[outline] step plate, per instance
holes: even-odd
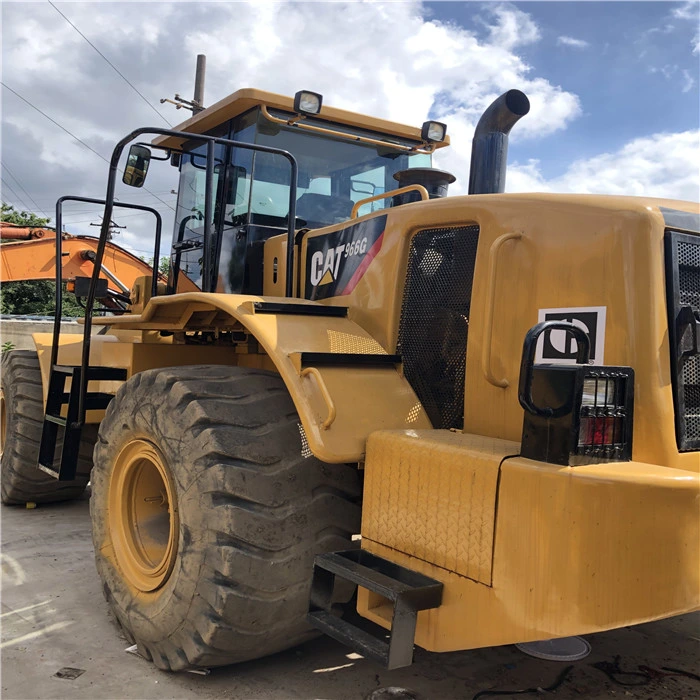
[[[315,559],[309,610],[307,620],[311,625],[358,652],[390,669],[404,667],[412,664],[417,611],[439,607],[442,601],[443,583],[363,550],[352,550],[318,555]],[[380,638],[332,614],[333,591],[336,576],[355,583],[392,601],[393,611],[389,642],[383,641],[387,631],[379,627]]]

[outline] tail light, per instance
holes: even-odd
[[[630,461],[632,452],[632,438],[634,371],[630,367],[589,366],[590,344],[588,335],[580,327],[564,322],[546,322],[538,324],[528,331],[523,347],[519,391],[519,401],[525,410],[521,450],[522,456],[540,461],[571,466],[607,461]],[[576,365],[534,365],[535,352],[539,335],[552,330],[564,330],[573,336],[577,344]]]

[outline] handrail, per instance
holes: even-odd
[[[57,364],[58,350],[58,345],[60,334],[60,326],[62,315],[62,210],[64,201],[74,201],[102,205],[106,204],[106,200],[77,196],[63,196],[56,201],[56,234],[55,238],[56,252],[56,279],[54,324],[50,366]],[[152,296],[156,296],[158,279],[157,271],[158,267],[158,258],[161,242],[162,218],[159,212],[153,208],[148,206],[125,203],[114,203],[118,207],[143,211],[153,213],[156,218],[156,226],[154,252],[152,287]],[[96,253],[93,262],[93,279],[97,270],[98,275],[102,267],[101,263],[102,257],[98,261]]]
[[[83,424],[85,419],[85,405],[91,338],[92,316],[99,273],[104,255],[113,209],[115,205],[114,198],[117,171],[120,158],[126,145],[144,134],[170,136],[187,141],[201,141],[207,143],[207,156],[212,156],[214,144],[216,144],[279,155],[289,160],[291,172],[289,218],[287,231],[286,280],[286,297],[293,297],[293,274],[296,210],[296,197],[298,174],[298,165],[293,155],[286,150],[255,144],[250,144],[212,136],[156,127],[143,127],[133,131],[118,142],[113,150],[110,162],[102,226],[96,252],[95,265],[85,306],[85,320],[82,351],[78,419]],[[204,222],[204,273],[210,271],[212,265],[211,252],[211,221],[208,217]],[[211,212],[211,184],[213,180],[213,157],[207,157],[206,181],[208,186],[206,194],[205,215]]]
[[[499,379],[493,373],[491,366],[492,338],[494,315],[494,310],[496,299],[496,278],[498,254],[503,244],[510,240],[520,240],[524,235],[520,232],[511,232],[502,235],[495,240],[491,246],[489,251],[488,274],[486,304],[486,313],[484,325],[481,363],[483,373],[489,383],[500,388],[505,388],[509,386],[509,381],[504,377]]]
[[[284,119],[271,115],[268,110],[266,105],[261,105],[261,112],[265,118],[274,123],[301,128],[342,138],[353,141],[394,148],[411,153],[416,153],[429,154],[433,153],[436,147],[434,143],[423,142],[419,145],[414,146],[410,146],[359,135],[309,124],[302,121],[306,115],[296,114],[288,119]]]
[[[353,205],[350,218],[355,218],[360,208],[366,204],[379,200],[395,196],[410,191],[415,191],[419,192],[421,196],[421,200],[429,200],[429,194],[427,190],[423,185],[413,184],[384,193],[360,200]]]
[[[322,422],[321,427],[325,430],[329,429],[336,417],[336,408],[321,374],[319,370],[315,367],[307,367],[302,370],[300,375],[302,378],[308,375],[311,375],[315,378],[320,391],[328,409],[328,417]]]

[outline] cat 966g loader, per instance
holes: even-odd
[[[3,500],[22,501],[5,476],[8,459],[38,485],[33,500],[60,498],[37,474],[76,493],[92,468],[91,510],[97,567],[114,614],[143,654],[164,670],[220,665],[263,656],[299,643],[321,630],[391,668],[410,664],[414,644],[439,652],[593,632],[695,610],[699,606],[700,364],[700,214],[697,203],[642,198],[503,193],[508,132],[530,108],[525,94],[511,89],[488,107],[475,131],[468,196],[444,196],[454,176],[431,168],[432,151],[449,145],[443,124],[428,121],[419,129],[327,107],[319,94],[301,91],[293,99],[246,88],[194,115],[174,130],[141,128],[119,142],[111,160],[103,221],[112,219],[115,182],[125,146],[124,182],[139,187],[156,159],[179,168],[180,183],[167,284],[154,274],[137,279],[123,312],[100,316],[95,310],[107,228],[103,229],[92,282],[86,293],[85,337],[35,336],[37,354],[8,353],[3,356]],[[18,409],[28,393],[45,406],[44,424],[27,422]],[[374,635],[341,616],[350,599],[381,631]]]

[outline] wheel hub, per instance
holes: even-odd
[[[133,439],[125,445],[116,458],[109,489],[109,527],[116,558],[127,582],[140,591],[151,592],[160,588],[167,580],[172,570],[176,559],[179,524],[175,489],[165,460],[159,449],[147,439]]]

